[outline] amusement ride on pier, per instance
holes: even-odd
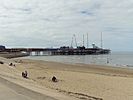
[[[84,34],[83,37],[83,46],[77,46],[76,35],[74,34],[72,38],[71,47],[67,46],[63,46],[59,48],[59,49],[52,52],[52,55],[92,55],[105,54],[109,54],[111,50],[109,49],[103,49],[103,47],[102,40],[103,42],[102,37],[102,32],[101,34],[101,48],[100,48],[94,44],[92,44],[92,48],[88,48],[88,33],[87,36],[87,49],[84,45]],[[73,43],[75,40],[76,48],[73,47]]]

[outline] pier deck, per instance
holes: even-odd
[[[29,54],[30,55],[37,55],[35,56],[44,55],[90,55],[94,54],[92,55],[101,54],[109,54],[110,52],[110,50],[109,49],[95,48],[9,48],[4,51],[9,52],[24,52]]]

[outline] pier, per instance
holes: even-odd
[[[10,53],[16,52],[20,52],[28,54],[30,56],[39,56],[54,55],[95,55],[102,54],[106,54],[110,53],[110,50],[109,49],[95,48],[89,48],[81,47],[73,48],[67,47],[63,46],[65,47],[55,48],[10,48],[3,50]]]
[[[33,56],[38,56],[53,55],[94,55],[105,54],[109,54],[111,50],[109,49],[103,49],[103,45],[102,40],[103,42],[102,36],[102,32],[101,34],[101,46],[100,48],[94,44],[92,44],[92,48],[89,48],[88,39],[88,33],[87,36],[87,49],[84,45],[84,34],[83,37],[83,42],[82,46],[78,46],[77,43],[76,35],[74,34],[72,38],[71,44],[70,48],[69,46],[63,46],[59,48],[4,48],[6,47],[1,45],[0,48],[0,50],[1,54],[2,52],[11,53],[11,54],[14,53],[16,54],[21,53],[22,55]],[[75,43],[75,47],[74,49],[73,43]]]

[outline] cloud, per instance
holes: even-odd
[[[8,46],[14,46],[12,47],[19,46],[27,46],[31,47],[42,46],[48,47],[55,46],[70,45],[71,43],[71,38],[73,34],[76,34],[78,43],[78,45],[82,45],[82,35],[88,33],[89,33],[89,43],[95,43],[100,46],[100,33],[103,32],[103,34],[104,44],[105,48],[110,48],[113,50],[133,50],[133,45],[129,43],[132,41],[133,33],[132,35],[133,30],[132,25],[133,27],[133,1],[131,0],[105,0],[71,0],[73,1],[67,0],[53,0],[51,1],[45,0],[2,0],[0,2],[0,33],[1,37],[0,40],[2,44],[6,44]],[[123,47],[121,47],[122,42],[123,43]],[[117,45],[115,45],[116,43],[115,42],[117,41]]]

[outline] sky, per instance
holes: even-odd
[[[133,51],[133,0],[0,0],[0,44],[10,48],[11,47],[45,47],[43,48],[66,46],[71,46],[72,36],[75,34],[77,40],[77,44],[82,47],[83,43],[83,34],[85,39],[84,44],[86,47],[87,41],[87,33],[88,37],[89,48],[94,43],[100,47],[101,43],[101,31],[103,36],[103,47],[111,49],[113,51]],[[72,44],[75,46],[75,43]]]

